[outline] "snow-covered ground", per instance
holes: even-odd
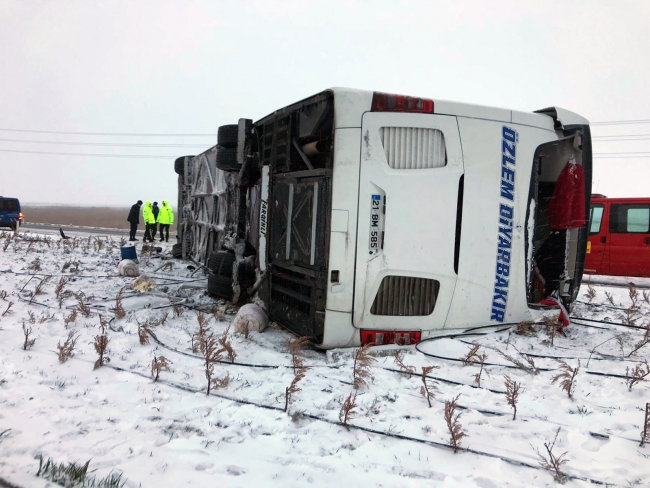
[[[395,486],[494,487],[554,486],[553,474],[540,468],[538,455],[559,431],[553,454],[566,453],[566,486],[588,486],[597,481],[617,486],[650,486],[650,449],[639,447],[645,405],[650,399],[645,381],[628,390],[625,381],[626,367],[632,368],[650,356],[650,344],[629,355],[645,331],[611,324],[625,322],[630,300],[625,287],[594,285],[597,297],[576,306],[572,314],[603,322],[576,321],[552,342],[542,329],[533,336],[516,335],[512,330],[426,342],[407,349],[402,362],[418,369],[416,376],[400,373],[392,355],[377,358],[368,387],[360,390],[348,429],[338,422],[342,402],[353,390],[352,359],[344,354],[335,363],[323,352],[309,349],[303,352],[309,369],[285,414],[285,389],[294,378],[285,344],[292,334],[272,325],[262,333],[252,332],[248,339],[230,329],[237,364],[217,364],[216,375],[230,374],[231,384],[206,397],[202,359],[192,352],[190,335],[198,329],[197,309],[218,310],[208,324],[218,336],[228,329],[235,311],[190,285],[205,284],[202,276],[175,259],[172,271],[153,271],[166,262],[157,257],[142,260],[141,269],[159,284],[151,293],[125,292],[126,318],[114,320],[112,308],[118,291],[135,280],[115,275],[120,248],[106,241],[100,251],[83,241],[74,249],[55,238],[49,243],[29,243],[29,232],[3,250],[5,239],[0,239],[0,291],[8,294],[0,303],[0,434],[0,462],[0,478],[22,487],[49,486],[36,476],[39,455],[59,462],[88,461],[95,476],[122,473],[127,487],[182,486],[334,486],[342,482],[354,486]],[[458,454],[447,447],[449,435],[444,418],[445,401],[458,397],[464,434]],[[64,288],[93,304],[91,317],[80,316],[66,328],[65,319],[78,302],[71,294],[60,305],[54,290],[61,276],[71,279]],[[110,364],[93,370],[97,355],[91,342],[100,332],[100,315],[111,320],[108,330]],[[572,399],[553,380],[559,364],[547,356],[563,358],[572,368],[580,364]],[[473,342],[488,356],[479,389],[473,382],[479,367],[459,362]],[[420,391],[422,366],[436,366],[437,388],[431,409]],[[158,342],[138,343],[138,323],[157,321],[168,312],[167,322],[154,328]],[[521,383],[516,420],[505,396],[504,374]],[[57,344],[64,342],[70,330],[78,336],[74,357],[62,364],[57,360]],[[521,360],[516,350],[530,355],[540,372],[534,375],[515,367],[496,350]],[[151,359],[162,355],[172,362],[171,372],[162,372],[159,383],[151,380]],[[639,291],[640,312],[631,318],[643,326],[650,308]],[[178,318],[173,315],[167,296],[184,299],[184,312]],[[23,351],[23,323],[33,329],[34,346]],[[53,276],[38,296],[31,295],[45,275]],[[79,261],[78,272],[63,271],[65,263]],[[169,259],[172,243],[164,244],[163,256]],[[586,301],[586,284],[580,292],[580,301]]]

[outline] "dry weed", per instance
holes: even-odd
[[[432,379],[428,377],[429,373],[435,369],[440,368],[437,366],[428,366],[426,367],[422,367],[421,380],[423,384],[420,389],[420,394],[426,398],[428,402],[430,409],[432,406],[431,399],[436,397],[434,392],[437,388],[437,383]]]
[[[149,344],[149,336],[152,331],[151,325],[147,322],[142,323],[138,323],[138,331],[139,341],[141,345]]]
[[[78,303],[77,309],[80,314],[85,317],[90,317],[91,313],[91,310],[89,304],[85,303],[82,294],[75,295]]]
[[[24,322],[23,321],[22,327],[24,335],[24,336],[23,350],[26,350],[32,347],[35,343],[35,339],[30,339],[30,336],[32,332],[32,328],[30,327],[26,327]]]
[[[459,422],[459,419],[462,413],[456,413],[458,406],[457,402],[460,394],[451,400],[445,401],[444,417],[450,436],[450,443],[456,454],[460,448],[460,441],[468,435],[462,431],[462,426]]]
[[[477,358],[480,345],[478,344],[473,344],[471,350],[462,358],[461,359],[462,364],[465,366],[472,364],[474,364],[478,362]]]
[[[158,357],[154,356],[151,367],[151,373],[154,380],[152,381],[156,382],[159,380],[159,376],[162,371],[170,372],[170,362],[163,356]]]
[[[650,323],[648,323],[645,328],[644,335],[644,337],[636,344],[634,348],[627,356],[628,357],[640,350],[643,347],[649,343],[650,343]]]
[[[597,294],[596,289],[592,286],[590,282],[587,285],[587,291],[584,296],[585,296],[590,304],[596,298]]]
[[[231,377],[227,371],[223,378],[220,378],[216,377],[211,379],[212,383],[212,389],[216,390],[227,387],[229,385]]]
[[[339,415],[339,421],[347,428],[349,421],[355,413],[355,410],[357,406],[356,402],[357,396],[357,390],[352,393],[351,392],[347,398],[344,401],[340,410]]]
[[[184,310],[182,306],[177,302],[173,302],[170,298],[170,304],[172,308],[174,318],[178,318],[179,317],[183,314]]]
[[[626,375],[625,382],[629,390],[630,390],[637,384],[645,380],[650,374],[650,366],[645,359],[643,364],[637,364],[633,370],[626,366]]]
[[[65,326],[66,330],[70,324],[75,322],[78,314],[77,309],[73,309],[70,314],[69,316],[64,318]]]
[[[41,324],[46,322],[47,321],[55,320],[56,318],[55,314],[53,313],[46,313],[44,312],[38,320],[39,323]]]
[[[397,350],[394,357],[394,362],[402,372],[406,374],[411,375],[415,374],[416,369],[414,366],[410,366],[406,365],[403,361],[406,354],[406,350]]]
[[[168,311],[165,311],[161,316],[159,320],[158,321],[158,325],[164,325],[168,319],[169,313]]]
[[[105,333],[100,334],[102,335],[95,336],[93,345],[96,351],[99,356],[97,360],[94,364],[94,368],[92,369],[97,369],[101,367],[106,363],[110,362],[110,358],[105,355],[109,352],[108,351],[107,347],[110,340]]]
[[[511,344],[512,346],[518,354],[518,357],[514,357],[507,354],[503,352],[496,348],[494,348],[501,356],[513,364],[519,369],[523,370],[532,375],[537,375],[540,371],[536,366],[532,357],[520,352],[515,346]]]
[[[30,304],[36,296],[44,294],[44,288],[51,278],[51,276],[45,276],[36,286],[34,291],[30,300]]]
[[[376,359],[368,353],[370,344],[365,344],[357,349],[354,354],[353,371],[353,380],[354,388],[357,389],[367,387],[368,382],[371,378],[370,368],[376,360]]]
[[[552,383],[554,384],[559,381],[561,389],[565,391],[570,399],[574,398],[573,397],[573,392],[575,384],[575,380],[578,373],[580,369],[580,362],[578,362],[578,366],[574,369],[569,364],[564,361],[560,359],[555,360],[560,366],[561,372],[552,378]]]
[[[554,346],[554,339],[557,333],[560,329],[559,320],[558,318],[548,316],[543,318],[543,323],[546,333],[550,340],[551,341],[544,341],[544,343]]]
[[[116,301],[114,311],[115,318],[119,320],[126,316],[126,312],[123,306],[123,302],[125,287],[122,287],[118,292],[116,297]]]
[[[530,321],[523,321],[517,324],[514,332],[518,335],[531,337],[537,335],[537,329],[534,322]]]
[[[638,290],[633,283],[629,283],[631,284],[628,284],[628,295],[631,301],[631,308],[638,308],[639,293]]]
[[[221,346],[221,352],[226,352],[229,362],[233,363],[236,358],[237,354],[233,350],[232,344],[228,337],[229,335],[230,326],[229,325],[222,335],[218,340],[218,341]]]
[[[61,277],[55,288],[55,291],[56,297],[60,299],[61,296],[64,291],[65,287],[68,283],[69,282],[69,278],[65,277]]]
[[[207,329],[204,324],[199,323],[199,330],[195,336],[198,350],[199,350],[204,360],[204,370],[207,381],[207,394],[208,396],[213,385],[214,365],[222,361],[221,350],[218,346],[218,342],[213,333],[208,333]]]
[[[294,375],[297,374],[299,369],[304,368],[304,362],[302,358],[302,350],[310,341],[310,337],[299,337],[299,338],[287,340],[285,344],[287,351],[291,356],[293,371]]]
[[[522,383],[514,381],[507,375],[505,375],[506,397],[508,404],[513,408],[514,412],[513,416],[513,420],[517,420],[516,419],[518,396],[520,392],[521,384]]]
[[[12,314],[13,312],[11,309],[11,308],[14,304],[14,302],[9,302],[6,308],[1,315],[2,316],[6,316]]]
[[[292,399],[293,395],[301,391],[297,384],[304,378],[308,368],[304,366],[303,361],[297,356],[293,356],[297,359],[294,362],[294,377],[289,387],[285,387],[285,401],[284,412],[287,412],[290,403]]]
[[[70,331],[66,340],[63,345],[59,342],[57,346],[58,352],[58,359],[60,363],[64,363],[74,355],[74,348],[76,344],[78,337],[75,337],[74,332]]]
[[[561,467],[569,461],[565,458],[566,452],[557,457],[553,452],[558,435],[562,427],[558,427],[553,442],[549,443],[545,442],[544,445],[546,451],[546,455],[541,454],[537,448],[536,451],[539,459],[539,463],[542,468],[554,472],[556,481],[560,483],[564,482],[566,475],[562,472]]]

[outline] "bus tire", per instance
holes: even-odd
[[[175,172],[179,175],[183,175],[184,173],[184,167],[185,155],[184,157],[180,157],[175,160],[174,164],[174,168]]]
[[[217,275],[227,277],[231,279],[233,274],[233,265],[235,261],[235,256],[233,253],[225,251],[213,251],[210,255],[208,261],[208,269],[213,273]]]
[[[232,300],[233,296],[233,292],[232,281],[230,278],[212,273],[211,272],[208,276],[207,290],[209,295],[216,297],[223,298],[228,300]]]
[[[237,148],[228,148],[218,147],[217,150],[216,160],[216,164],[217,168],[223,171],[240,171],[240,166],[237,160]]]
[[[182,259],[182,244],[178,243],[172,246],[172,256],[177,259]]]
[[[238,124],[232,124],[230,125],[224,125],[219,127],[218,130],[217,145],[225,148],[236,148],[238,140]]]

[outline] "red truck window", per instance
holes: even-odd
[[[631,205],[621,204],[612,204],[610,216],[610,233],[650,233],[650,205],[643,205],[635,204]]]
[[[604,205],[593,205],[591,208],[590,223],[591,221],[589,232],[590,235],[597,234],[600,232],[603,215],[604,209]]]

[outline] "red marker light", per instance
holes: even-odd
[[[371,111],[376,112],[397,112],[420,113],[434,113],[434,104],[433,100],[429,99],[386,93],[374,92],[372,102]]]
[[[24,220],[24,218],[23,214],[21,211],[19,214],[19,219],[17,220],[22,221]]]
[[[369,344],[374,345],[383,345],[387,344],[408,345],[418,343],[421,339],[421,331],[396,331],[374,330],[362,329],[360,332],[361,345]]]

